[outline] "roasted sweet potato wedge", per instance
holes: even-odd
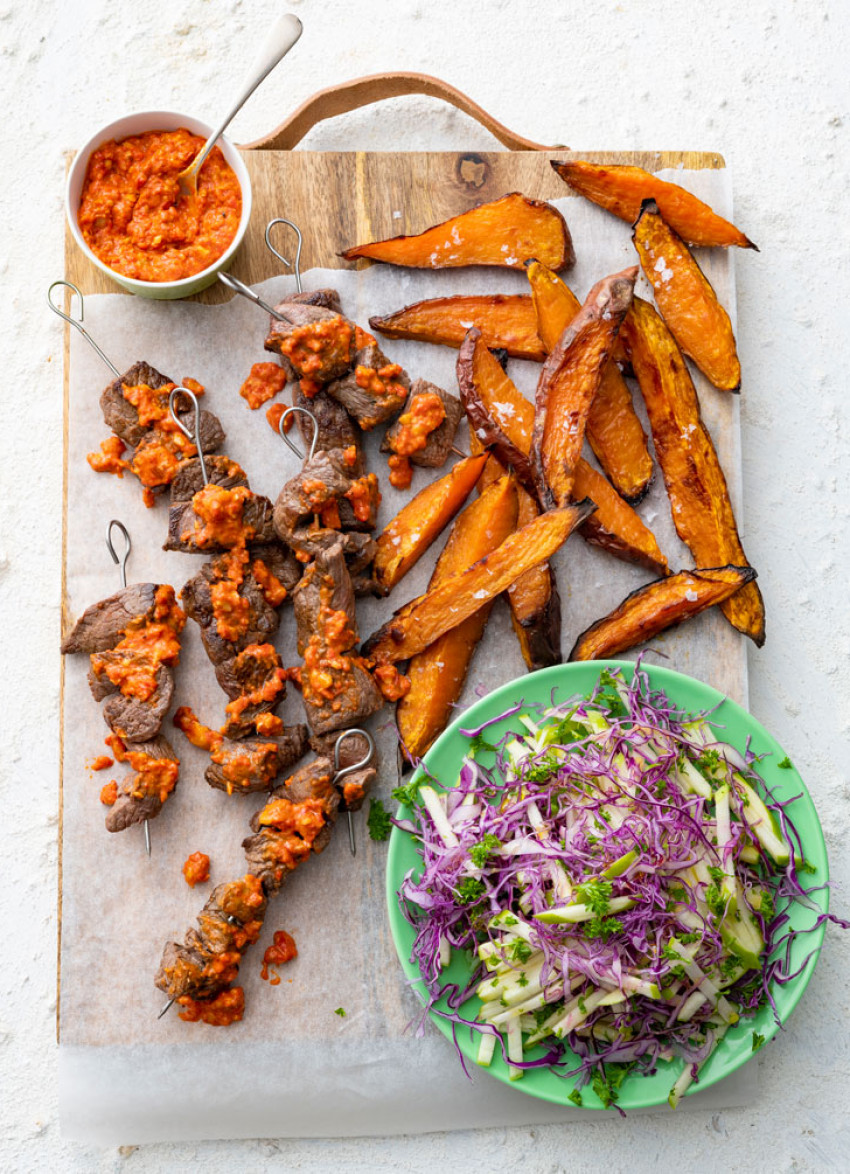
[[[671,333],[653,306],[636,297],[621,332],[647,409],[658,462],[664,476],[676,529],[700,566],[749,565],[737,529],[726,481],[710,436],[702,421],[698,398],[686,363]],[[764,604],[756,582],[749,582],[720,606],[730,623],[761,647],[765,637]]]
[[[439,269],[476,265],[518,268],[530,257],[538,257],[556,271],[571,267],[576,261],[569,230],[562,215],[550,204],[528,198],[519,193],[510,193],[497,200],[487,202],[413,236],[402,236],[352,247],[341,254],[347,261],[364,258],[412,268]]]
[[[667,628],[680,624],[709,607],[727,600],[743,586],[755,579],[755,571],[748,567],[727,566],[719,568],[686,570],[648,584],[629,594],[619,606],[580,635],[569,656],[569,661],[602,660],[614,656],[648,640]]]
[[[507,593],[511,614],[512,625],[518,640],[523,658],[530,672],[561,662],[561,604],[554,572],[547,560],[538,564],[521,575],[508,589]],[[539,513],[538,504],[527,491],[518,485],[517,527],[522,528],[530,524]],[[592,513],[581,528],[582,532],[593,516]]]
[[[578,500],[590,498],[598,508],[582,526],[580,532],[585,540],[626,561],[637,563],[658,574],[667,575],[669,571],[667,560],[659,547],[655,536],[630,505],[621,498],[604,477],[586,461],[578,460],[573,487],[573,497]]]
[[[507,589],[512,624],[528,669],[532,671],[561,662],[561,605],[553,570],[548,562],[533,567]],[[541,513],[535,495],[517,483],[517,527],[521,529]],[[479,494],[506,473],[507,469],[491,452],[477,485]],[[474,454],[487,452],[486,447],[471,428],[469,438],[470,451]],[[511,383],[515,395],[521,395]]]
[[[391,590],[415,564],[441,531],[457,513],[471,492],[483,469],[487,459],[484,454],[462,459],[443,477],[425,486],[392,520],[377,539],[377,551],[374,562],[374,577],[378,585],[386,591]]]
[[[603,165],[582,161],[560,162],[552,160],[550,165],[573,190],[625,221],[633,223],[639,214],[642,200],[654,198],[664,219],[684,241],[693,246],[733,246],[757,249],[756,245],[732,224],[715,213],[709,206],[678,185],[660,179],[639,167],[627,165]]]
[[[741,370],[730,318],[687,246],[662,218],[655,200],[645,200],[634,226],[633,239],[644,273],[652,285],[657,306],[680,348],[715,386],[722,390],[739,391]]]
[[[485,628],[494,600],[491,599],[459,625],[446,632],[422,652],[412,658],[405,674],[411,683],[409,692],[398,702],[396,716],[402,743],[411,758],[420,757],[444,728],[460,695],[472,656]],[[445,547],[439,558],[429,584],[429,590],[436,588],[497,548],[517,527],[517,498],[515,478],[504,475],[492,484],[457,517]]]
[[[566,328],[545,362],[538,382],[535,400],[535,416],[530,455],[539,497],[544,506],[561,505],[571,500],[575,471],[580,458],[588,414],[625,313],[630,308],[637,271],[635,267],[603,279],[591,289],[581,309]]]
[[[561,605],[553,569],[547,561],[538,565],[523,574],[507,591],[512,623],[526,665],[531,672],[561,662]],[[518,508],[517,513],[517,527],[521,528],[533,520],[540,512],[536,498],[521,485],[517,485]],[[507,471],[497,458],[491,454],[478,481],[479,494]],[[470,451],[476,454],[487,450],[474,431],[470,430]],[[531,413],[531,405],[521,397]],[[521,394],[511,385],[516,396]],[[580,528],[582,533],[589,520]]]
[[[582,502],[542,514],[520,530],[516,530],[494,551],[436,588],[415,599],[396,612],[390,621],[371,636],[364,646],[364,654],[374,658],[377,663],[393,663],[410,658],[426,648],[445,632],[455,627],[512,584],[526,571],[550,558],[595,507],[592,502]]]
[[[619,494],[632,504],[640,501],[646,493],[652,480],[653,468],[645,433],[635,412],[630,392],[614,359],[612,351],[612,357],[606,362],[598,388],[589,410],[586,431],[587,439],[600,464]],[[581,308],[579,301],[559,277],[536,259],[526,265],[537,319],[538,332],[547,351],[553,350],[566,327]]]
[[[474,325],[480,330],[488,348],[505,350],[509,356],[542,362],[546,356],[546,351],[537,333],[537,321],[532,299],[529,295],[461,295],[420,301],[387,316],[370,318],[370,327],[387,337],[411,339],[459,348],[469,328]]]
[[[483,446],[487,446],[507,465],[512,466],[523,482],[534,490],[535,484],[528,456],[534,424],[534,408],[507,376],[473,329],[461,348],[457,364],[459,388],[470,423],[470,436]],[[641,564],[658,573],[667,574],[667,561],[659,548],[655,537],[632,508],[620,497],[607,481],[581,458],[577,464],[574,494],[577,499],[591,497],[598,509],[579,528],[585,540],[604,547],[618,557]]]

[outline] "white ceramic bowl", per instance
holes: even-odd
[[[113,139],[119,140],[149,131],[169,131],[184,128],[207,139],[213,128],[207,124],[188,115],[173,112],[153,111],[127,115],[99,129],[79,151],[69,172],[66,190],[66,211],[70,228],[76,242],[88,259],[110,278],[129,292],[153,299],[169,300],[187,297],[200,291],[214,282],[219,271],[227,269],[244,237],[251,213],[252,193],[249,174],[241,157],[233,144],[223,137],[217,142],[226,160],[236,174],[242,193],[242,214],[235,236],[226,250],[213,264],[197,274],[178,280],[167,282],[146,281],[127,277],[110,268],[95,255],[83,238],[77,219],[82,189],[90,157],[93,151],[103,143]]]

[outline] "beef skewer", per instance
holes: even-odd
[[[343,780],[360,779],[355,785],[364,792],[376,773],[370,765],[376,749],[372,737],[362,729],[351,729],[336,736],[332,760],[321,756],[297,770],[251,819],[253,834],[243,842],[250,869],[240,880],[216,887],[198,918],[199,930],[189,930],[183,944],[167,943],[155,984],[171,996],[158,1014],[161,1019],[178,999],[200,999],[209,1003],[222,995],[236,976],[243,951],[258,938],[266,912],[268,899],[278,893],[288,875],[312,854],[320,854],[328,844],[337,817]],[[343,766],[344,743],[353,737],[365,740],[366,752],[355,761]]]
[[[120,581],[122,589],[127,587],[127,577],[126,568],[131,549],[131,543],[130,534],[122,522],[113,518],[108,524],[106,538],[107,549],[113,561],[119,568]],[[123,554],[120,558],[115,549],[112,535],[113,527],[120,532],[124,540],[124,549]],[[150,821],[146,818],[143,822],[146,855],[151,857],[151,844]]]
[[[308,408],[292,407],[280,418],[280,434],[291,450],[303,461],[304,455],[285,432],[285,420],[290,413],[300,414],[312,423],[312,441],[300,475],[285,485],[276,502],[274,515],[277,532],[292,548],[313,556],[292,596],[298,632],[298,652],[306,659],[300,682],[308,723],[314,735],[326,734],[372,714],[384,703],[375,683],[353,651],[358,640],[353,585],[346,566],[341,527],[340,507],[354,482],[347,475],[345,455],[339,450],[315,452],[320,425]],[[335,522],[324,531],[328,541],[317,547],[306,519],[329,507],[336,512]],[[356,855],[356,840],[352,810],[348,807],[349,843],[352,855]]]
[[[173,750],[160,733],[161,722],[171,702],[173,687],[170,667],[179,653],[179,635],[186,621],[170,587],[147,582],[127,587],[126,567],[131,549],[130,535],[120,520],[110,520],[106,535],[106,546],[121,575],[121,591],[86,609],[62,644],[62,653],[87,652],[91,657],[90,687],[96,700],[106,699],[103,715],[112,732],[109,740],[117,762],[127,761],[138,772],[130,789],[126,788],[106,818],[107,831],[118,832],[138,822],[144,823],[146,855],[151,856],[150,819],[157,815],[177,782],[179,763]],[[118,554],[112,532],[116,529],[124,538],[123,555]],[[152,645],[147,634],[154,636]]]
[[[143,487],[145,504],[153,506],[156,495],[172,482],[178,470],[191,453],[181,438],[174,435],[173,424],[192,442],[193,438],[181,424],[166,415],[164,397],[167,390],[172,389],[188,392],[186,388],[175,388],[174,382],[144,361],[139,361],[122,374],[84,327],[84,299],[78,288],[68,281],[56,281],[49,286],[47,298],[51,310],[78,331],[116,378],[101,392],[100,403],[103,419],[114,435],[101,444],[101,452],[89,454],[89,463],[96,472],[110,472],[121,476],[126,468],[137,477]],[[225,435],[218,417],[204,409],[200,414],[194,442],[198,452],[214,452],[222,443]],[[79,301],[79,319],[67,313],[53,301],[53,290],[60,286],[70,289]],[[127,445],[135,450],[131,459],[125,460],[121,456]]]

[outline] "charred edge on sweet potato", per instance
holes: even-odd
[[[725,477],[709,433],[702,420],[699,402],[688,368],[674,338],[653,306],[636,297],[620,333],[626,344],[649,417],[658,462],[664,477],[676,530],[699,566],[749,565],[740,540]],[[729,622],[761,647],[765,638],[764,604],[757,583],[749,582],[720,606]]]
[[[623,318],[630,305],[638,269],[634,267],[602,279],[590,291],[581,309],[566,328],[545,362],[537,385],[534,426],[530,452],[533,473],[541,503],[548,507],[570,501],[577,463],[580,459],[588,413]]]
[[[720,568],[702,568],[677,573],[644,586],[630,593],[617,608],[584,631],[578,638],[569,655],[569,660],[604,660],[645,642],[661,632],[693,617],[708,608],[724,601],[756,578],[756,572],[750,567],[725,566]]]
[[[588,441],[602,468],[619,494],[631,504],[639,504],[650,488],[654,471],[645,433],[635,411],[631,394],[615,360],[616,341],[611,356],[605,364],[599,384],[588,413],[586,431]],[[536,259],[527,264],[527,272],[537,319],[538,332],[548,352],[554,349],[563,331],[581,308],[578,299],[557,275]]]
[[[502,463],[513,468],[523,485],[531,490],[532,497],[539,501],[528,455],[534,421],[534,408],[500,370],[481,342],[479,334],[472,329],[459,352],[457,367],[459,389],[470,423],[470,434],[478,443],[488,447]],[[580,457],[577,465],[573,489],[575,498],[591,498],[598,508],[579,529],[584,539],[607,550],[616,557],[643,565],[652,571],[663,574],[668,572],[667,560],[659,548],[655,537],[639,516],[617,493],[601,474]]]

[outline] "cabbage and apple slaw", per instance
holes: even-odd
[[[602,672],[593,693],[547,707],[519,705],[465,734],[470,745],[455,787],[438,791],[423,778],[398,796],[413,803],[416,819],[397,823],[416,837],[423,870],[406,874],[398,892],[402,913],[416,931],[412,954],[428,993],[428,1009],[478,1033],[477,1063],[488,1067],[498,1046],[515,1080],[528,1068],[547,1066],[576,1084],[567,1099],[581,1105],[581,1087],[590,1082],[606,1107],[617,1104],[619,1084],[630,1071],[652,1073],[660,1061],[680,1057],[685,1064],[667,1099],[674,1108],[731,1026],[773,1000],[771,986],[791,981],[804,967],[790,968],[790,941],[800,932],[789,925],[788,908],[797,900],[816,911],[811,930],[828,918],[812,899],[799,836],[783,802],[771,797],[757,772],[757,758],[720,740],[708,714],[682,714],[638,665],[629,685],[620,673]],[[473,974],[463,989],[442,978],[454,949],[472,952]],[[511,715],[516,729],[490,745],[488,728]],[[474,993],[480,1006],[474,1019],[458,1011]],[[483,749],[496,754],[490,768],[477,761]]]

